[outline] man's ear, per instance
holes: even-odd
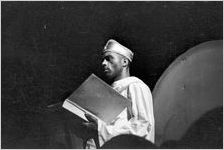
[[[129,63],[127,58],[123,58],[122,62],[124,67],[128,66],[128,62]]]

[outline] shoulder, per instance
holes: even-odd
[[[146,84],[140,79],[136,77],[132,77],[134,82],[133,82],[129,84],[129,89],[137,89],[141,90],[141,89],[145,90],[149,90],[150,92],[150,88],[146,85],[148,84]]]
[[[129,98],[133,100],[134,99],[135,99],[139,101],[140,100],[152,99],[152,94],[150,89],[142,80],[138,79],[138,80],[135,81],[137,82],[133,82],[129,84],[128,91],[128,97],[131,97]]]

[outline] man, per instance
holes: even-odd
[[[129,66],[132,61],[133,57],[133,52],[116,41],[111,39],[107,43],[103,51],[103,58],[102,65],[106,76],[113,81],[112,87],[118,92],[125,97],[131,100],[132,103],[131,108],[127,108],[121,113],[109,124],[95,119],[90,116],[86,116],[90,122],[86,123],[82,123],[93,133],[90,137],[94,138],[87,141],[86,148],[97,148],[114,137],[123,134],[131,134],[143,137],[148,140],[154,143],[154,131],[155,133],[154,123],[153,104],[151,92],[147,85],[142,81],[136,77],[130,75]]]

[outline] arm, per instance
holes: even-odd
[[[149,88],[145,85],[141,83],[134,83],[129,86],[128,98],[131,99],[132,103],[131,114],[132,112],[132,117],[129,121],[127,118],[127,109],[124,110],[117,118],[115,122],[107,126],[104,122],[98,121],[98,131],[100,146],[105,142],[112,138],[113,137],[122,134],[132,134],[144,137],[154,143],[154,122],[153,109],[152,96]]]

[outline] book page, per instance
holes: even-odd
[[[63,107],[72,112],[83,119],[87,121],[89,120],[85,117],[85,112],[80,109],[68,101],[66,99],[63,104]]]

